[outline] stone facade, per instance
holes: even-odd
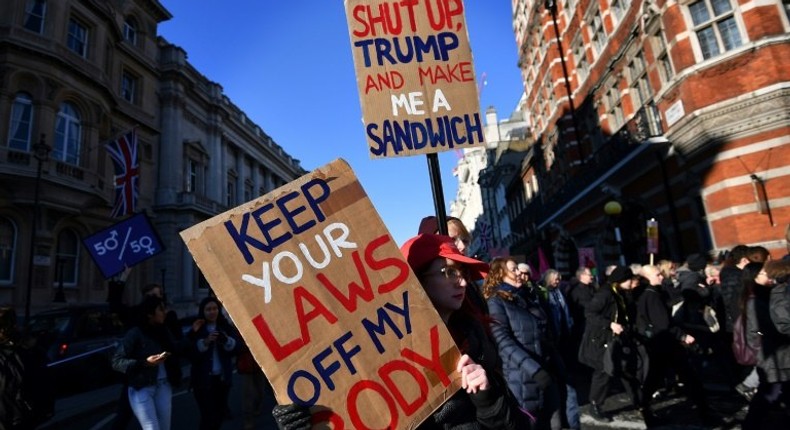
[[[82,239],[121,220],[109,217],[114,198],[113,168],[104,143],[135,127],[139,141],[140,193],[136,208],[149,216],[167,250],[133,269],[125,298],[130,304],[139,298],[138,287],[151,282],[163,283],[169,300],[194,312],[195,300],[206,294],[195,266],[177,234],[179,230],[210,217],[305,174],[301,166],[224,96],[221,87],[205,78],[186,61],[186,53],[156,35],[158,24],[172,17],[158,0],[110,1],[86,0],[41,1],[10,0],[0,3],[0,303],[11,303],[31,313],[58,305],[53,298],[70,303],[105,302],[108,284],[81,243]]]

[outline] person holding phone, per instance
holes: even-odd
[[[138,308],[142,320],[141,324],[130,329],[116,350],[112,360],[113,368],[127,376],[129,404],[143,430],[169,430],[171,425],[172,397],[172,387],[180,383],[180,369],[178,360],[173,357],[172,353],[183,351],[183,345],[176,341],[169,330],[165,326],[166,309],[162,298],[153,295],[144,297]]]
[[[228,411],[228,396],[231,385],[233,368],[231,358],[236,353],[238,338],[233,327],[221,312],[221,304],[216,297],[206,297],[199,305],[198,318],[195,323],[196,331],[192,331],[188,336],[191,346],[192,359],[191,374],[191,383],[201,416],[199,429],[203,430],[219,429]]]

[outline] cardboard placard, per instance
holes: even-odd
[[[236,325],[274,389],[279,404],[300,403],[311,407],[313,427],[350,428],[413,428],[454,393],[461,383],[454,369],[460,355],[450,335],[349,166],[342,160],[337,160],[266,195],[185,230],[180,233],[194,259]]]
[[[408,2],[397,0],[344,0],[367,141],[371,158],[379,158],[434,153],[484,144],[484,126],[479,107],[478,91],[469,42],[462,0],[415,0]]]

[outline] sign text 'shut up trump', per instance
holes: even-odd
[[[365,132],[371,158],[377,158],[431,153],[476,146],[484,143],[484,126],[480,113],[477,87],[462,0],[344,0],[362,110]]]
[[[459,388],[458,375],[453,373],[459,354],[445,327],[348,165],[339,159],[275,191],[181,232],[195,261],[224,305],[274,388],[279,404],[296,403],[311,407],[314,427],[348,428],[413,428]]]

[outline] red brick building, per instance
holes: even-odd
[[[510,222],[515,237],[510,252],[534,257],[541,247],[553,265],[568,273],[576,267],[578,248],[594,248],[599,264],[616,262],[622,254],[628,262],[648,262],[645,221],[652,218],[658,220],[660,236],[658,257],[681,261],[692,252],[707,252],[713,256],[740,243],[764,246],[776,257],[787,254],[785,235],[790,217],[790,12],[788,0],[657,0],[548,0],[545,4],[526,0],[513,0],[514,26],[526,95],[523,110],[527,112],[535,143],[521,167],[521,172],[508,188],[508,205],[523,207]],[[605,203],[618,200],[623,212],[614,216],[604,214]]]

